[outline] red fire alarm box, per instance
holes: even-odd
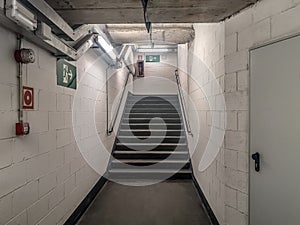
[[[28,135],[30,132],[30,128],[29,123],[19,122],[21,123],[16,123],[16,135],[19,136]]]

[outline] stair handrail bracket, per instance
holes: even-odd
[[[188,134],[193,137],[193,135],[189,119],[187,114],[186,107],[186,102],[184,97],[183,90],[180,79],[179,74],[179,72],[177,68],[175,71],[175,76],[178,90],[179,100],[182,110],[183,117],[186,128]]]

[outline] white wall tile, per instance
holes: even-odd
[[[0,224],[4,224],[10,220],[13,216],[12,209],[12,194],[10,194],[5,196],[1,198],[0,199]]]
[[[48,193],[49,192],[53,189],[54,189],[57,183],[56,176],[56,172],[53,172],[45,176],[40,178],[38,183],[39,185],[39,197],[41,197]]]
[[[29,208],[27,209],[28,219],[28,224],[35,224],[45,216],[46,216],[49,210],[49,200],[48,196],[47,196],[43,198],[38,200],[38,201]]]
[[[38,200],[38,182],[36,181],[29,183],[26,185],[17,190],[13,193],[13,215],[16,216],[31,205]]]
[[[26,163],[20,163],[10,167],[0,170],[0,181],[1,179],[0,186],[0,197],[5,195],[9,193],[26,184]]]
[[[0,156],[1,154],[0,161],[0,169],[10,166],[12,163],[12,149],[13,141],[9,139],[5,139],[7,140],[0,140]]]

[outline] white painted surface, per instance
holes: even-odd
[[[189,68],[188,72],[189,76],[188,83],[185,88],[188,88],[190,99],[194,102],[198,116],[200,130],[200,134],[197,147],[195,152],[192,156],[192,163],[195,176],[211,206],[221,225],[224,221],[224,163],[223,159],[224,149],[220,149],[220,152],[217,157],[205,171],[200,172],[198,168],[207,146],[210,138],[213,139],[217,137],[210,137],[212,121],[217,122],[213,124],[220,129],[224,129],[224,125],[219,123],[219,119],[212,118],[212,112],[216,109],[216,105],[209,105],[209,102],[216,102],[215,100],[220,95],[219,91],[223,89],[224,76],[225,72],[224,65],[224,50],[225,42],[224,23],[219,24],[194,24],[195,34],[195,41],[190,45],[188,57],[188,62]],[[221,89],[213,89],[214,83],[213,79],[216,79],[220,84]],[[179,62],[179,65],[184,65],[185,54],[181,53],[180,59],[184,58],[183,61]],[[197,124],[192,123],[192,130],[195,131]],[[189,143],[191,143],[196,136],[196,132],[193,138],[189,137]],[[216,110],[214,115],[221,116]],[[191,106],[189,114],[193,113]]]
[[[250,155],[258,152],[261,156],[261,170],[259,173],[254,170],[254,161],[250,160],[250,224],[254,225],[275,224],[273,225],[290,224],[299,224],[300,198],[299,191],[300,187],[300,183],[298,178],[300,152],[299,150],[300,142],[299,136],[300,132],[300,123],[299,118],[300,104],[299,100],[300,92],[300,78],[299,74],[300,68],[299,62],[300,54],[300,37],[296,37],[288,40],[283,41],[258,49],[251,51],[250,79],[251,83],[250,98],[251,102],[250,107],[250,120],[251,124],[250,137]]]
[[[201,58],[216,75],[219,79],[221,86],[224,87],[224,92],[227,109],[227,125],[224,146],[219,155],[215,163],[219,162],[219,166],[213,165],[203,174],[195,174],[221,224],[232,225],[241,225],[248,224],[248,216],[249,212],[248,207],[248,165],[249,153],[248,146],[249,110],[248,92],[249,88],[248,79],[249,75],[248,66],[248,53],[250,48],[257,45],[276,38],[299,32],[300,23],[299,21],[300,9],[299,0],[264,0],[259,2],[254,6],[247,9],[225,21],[225,26],[224,31],[225,37],[220,37],[219,32],[214,32],[218,24],[211,24],[209,28],[202,24],[196,24],[196,37],[193,43],[188,48]],[[200,118],[203,134],[203,141],[200,141],[198,152],[192,159],[196,165],[203,151],[201,147],[206,145],[205,138],[209,136],[209,127],[212,119],[210,114],[204,113],[208,106],[203,100],[203,92],[198,89],[192,82],[189,82],[189,92],[192,98],[198,99],[198,105],[200,112]],[[201,75],[201,79],[204,83],[209,81],[204,70]],[[217,44],[224,42],[224,47],[216,48]],[[189,58],[189,64],[194,64]],[[225,66],[225,73],[221,65]],[[224,190],[224,197],[221,197]],[[192,70],[188,74],[193,74]]]
[[[35,91],[35,110],[25,112],[25,119],[31,124],[31,135],[24,137],[15,137],[15,124],[18,118],[17,105],[17,67],[13,55],[16,46],[16,35],[0,27],[0,66],[1,70],[0,83],[0,181],[0,224],[63,224],[100,177],[84,160],[75,141],[72,124],[72,108],[75,91],[61,87],[56,86],[56,58],[47,52],[31,43],[24,41],[24,47],[35,49],[37,59],[35,63],[24,67],[24,85],[33,87]],[[100,92],[96,113],[97,127],[103,142],[107,148],[111,149],[114,139],[114,135],[109,138],[105,135],[106,125],[106,112],[104,86],[106,64],[102,62],[91,67],[98,56],[94,51],[90,51],[76,63],[78,71],[78,80],[83,79],[84,73],[88,71],[91,75],[95,75],[98,80],[103,80],[102,85],[97,86],[93,79],[87,80],[86,84],[87,90],[91,93],[97,88]],[[112,104],[117,93],[123,85],[125,77],[123,72],[119,72],[109,83],[110,98],[109,111],[111,111]],[[91,110],[91,99],[81,99],[80,103],[83,110]],[[81,139],[88,138],[89,127],[84,124],[81,128]],[[108,161],[100,160],[104,170]]]

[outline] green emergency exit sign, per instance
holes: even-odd
[[[160,55],[146,55],[146,62],[160,62]]]
[[[69,63],[66,60],[62,59],[61,59],[57,61],[57,85],[69,88],[76,89],[77,87],[77,67]]]

